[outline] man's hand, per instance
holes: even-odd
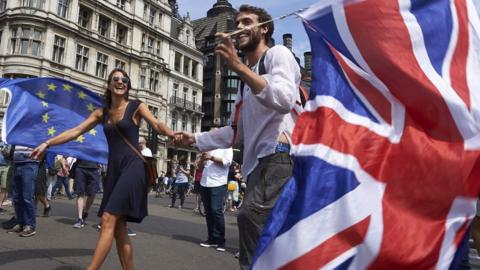
[[[176,132],[175,134],[175,138],[174,143],[177,144],[187,146],[195,143],[195,136],[191,133],[183,131],[179,132]]]
[[[230,35],[229,35],[225,33],[218,33],[215,35],[223,40],[220,44],[216,46],[215,50],[215,54],[217,54],[221,56],[229,69],[238,73],[239,69],[243,65],[237,54],[237,51],[232,42]]]

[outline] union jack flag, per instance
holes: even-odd
[[[459,255],[458,250],[464,240],[475,211],[475,202],[480,189],[480,21],[471,0],[368,0],[348,5],[330,6],[328,12],[314,6],[302,13],[312,49],[312,69],[313,79],[310,96],[305,112],[299,117],[293,136],[295,163],[293,175],[278,202],[258,244],[253,269],[446,269],[454,266]]]

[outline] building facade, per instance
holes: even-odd
[[[105,80],[112,68],[119,67],[130,73],[132,87],[129,96],[145,102],[158,119],[171,126],[169,99],[172,92],[174,78],[180,78],[190,91],[201,89],[202,54],[192,45],[184,44],[186,40],[179,40],[177,33],[172,34],[172,11],[167,0],[0,0],[0,76],[7,78],[50,76],[60,77],[80,84],[96,92],[103,94],[107,85]],[[165,137],[154,134],[145,123],[141,123],[141,135],[146,137],[152,150],[156,150],[155,155],[160,161],[158,165],[160,170],[166,170],[167,149],[171,147]],[[188,56],[199,63],[197,74],[185,73],[178,74],[173,71],[172,50]],[[3,92],[0,97],[1,114],[5,109],[7,98]],[[200,99],[202,95],[197,93]]]

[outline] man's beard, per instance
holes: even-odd
[[[247,44],[241,46],[239,44],[238,49],[241,49],[244,53],[255,51],[261,41],[261,34],[259,30],[257,29],[256,31],[252,31],[250,37],[251,35],[251,37]]]

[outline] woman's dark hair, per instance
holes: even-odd
[[[106,108],[110,108],[112,102],[111,91],[109,88],[109,86],[115,72],[121,72],[124,78],[125,77],[129,79],[129,80],[127,84],[127,92],[125,96],[125,99],[128,100],[129,92],[129,91],[131,88],[131,81],[128,75],[124,70],[119,68],[114,68],[110,73],[107,79],[107,86],[104,95],[105,102]]]
[[[187,165],[187,161],[186,158],[182,157],[179,161],[179,165],[182,166],[186,166]]]
[[[258,17],[259,23],[261,23],[272,20],[272,18],[270,14],[268,14],[266,10],[262,8],[257,7],[248,5],[241,5],[238,12],[250,13],[256,14]],[[274,25],[273,21],[271,21],[259,27],[268,27],[268,31],[265,35],[265,41],[268,43],[272,36],[274,31]]]

